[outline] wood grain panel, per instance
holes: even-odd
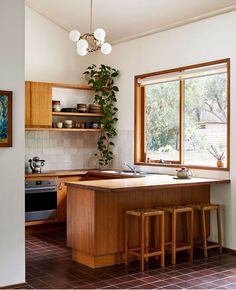
[[[76,191],[72,188],[68,186],[67,195],[67,245],[72,248],[85,254],[94,253],[94,247],[95,241],[94,237],[95,225],[95,192],[90,190],[82,190]]]
[[[67,211],[67,189],[66,182],[73,182],[78,181],[82,179],[82,177],[78,176],[70,176],[66,177],[59,177],[57,182],[58,186],[57,197],[57,213],[58,221],[62,222],[65,221],[66,221]]]
[[[109,192],[99,191],[85,190],[71,186],[69,186],[68,201],[68,219],[67,223],[68,227],[68,246],[70,246],[75,254],[74,260],[94,268],[104,266],[108,263],[113,264],[122,262],[120,258],[123,254],[124,250],[124,211],[128,209],[133,209],[175,204],[179,205],[196,202],[210,202],[210,185],[203,185],[194,187],[153,189],[147,190],[133,190]],[[132,219],[130,229],[130,246],[134,247],[138,246],[138,230],[139,226],[137,220]],[[186,237],[185,224],[185,219],[178,216],[177,225],[177,239],[182,240]],[[195,229],[194,234],[195,238],[199,238],[199,226],[198,221],[195,221]],[[169,218],[166,219],[166,238],[170,240],[170,234],[168,228],[170,224]],[[99,257],[103,257],[98,264],[95,260]],[[208,223],[208,232],[209,230],[209,221]]]
[[[25,83],[25,126],[30,126],[31,124],[31,82],[27,81]]]
[[[31,126],[35,126],[50,127],[52,126],[52,88],[50,84],[46,83],[35,82],[31,82]]]

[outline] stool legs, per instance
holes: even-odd
[[[217,221],[218,235],[219,249],[221,255],[222,253],[222,241],[221,226],[221,218],[220,211],[220,207],[219,205],[216,211],[217,211]]]
[[[172,265],[175,265],[176,263],[176,212],[177,211],[173,210],[172,215]]]
[[[203,244],[204,256],[206,258],[208,257],[207,244],[207,239],[206,228],[206,224],[205,211],[203,210],[201,210],[201,215],[202,231],[202,240]]]
[[[194,214],[193,210],[189,213],[190,215],[190,223],[189,230],[190,228],[189,233],[189,241],[191,246],[189,251],[190,261],[193,261],[193,241],[194,225]]]
[[[140,267],[141,271],[144,271],[144,259],[145,243],[145,217],[142,215],[140,219],[140,244],[141,250],[140,263]]]
[[[144,272],[145,260],[148,261],[149,257],[161,256],[160,263],[163,268],[165,264],[164,258],[165,259],[165,235],[164,211],[153,209],[147,208],[149,209],[133,210],[126,210],[124,218],[124,226],[125,258],[125,264],[128,265],[129,254],[133,255],[139,258],[140,262],[140,270]],[[139,247],[133,248],[129,248],[129,216],[133,216],[138,218],[139,228]],[[155,224],[160,227],[156,229],[156,225],[154,228],[154,232],[153,236],[154,240],[154,248],[149,244],[153,242],[149,238],[149,233],[148,229],[149,225],[149,218],[155,218],[154,223],[157,217],[160,220]],[[159,239],[160,241],[159,246],[156,236],[160,230],[160,235]]]
[[[128,265],[128,216],[126,212],[125,214],[125,220],[124,224],[125,240],[125,265]]]
[[[160,217],[160,222],[161,224],[160,229],[161,235],[160,233],[161,241],[161,267],[165,268],[165,223],[164,212]]]
[[[219,248],[219,251],[221,255],[222,253],[222,240],[221,227],[221,223],[220,206],[218,205],[211,204],[207,205],[203,205],[197,206],[195,204],[194,208],[200,211],[201,217],[202,237],[202,242],[203,246],[204,256],[206,259],[208,256],[208,249],[215,248]],[[208,211],[210,213],[211,210],[216,210],[217,225],[218,239],[218,243],[213,245],[208,245],[207,241],[206,222],[206,211]]]

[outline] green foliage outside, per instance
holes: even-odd
[[[185,97],[184,130],[185,150],[199,152],[207,149],[211,144],[207,143],[205,131],[200,129],[204,123],[211,122],[226,123],[227,119],[226,74],[217,74],[219,75],[208,76],[185,80]],[[179,143],[179,81],[164,83],[146,86],[146,137],[147,151],[168,152],[173,155],[173,152],[176,152],[175,156],[178,157]],[[218,147],[222,150],[225,150],[225,144],[218,143]]]

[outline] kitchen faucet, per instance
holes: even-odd
[[[128,163],[124,163],[124,166],[127,166],[135,175],[137,172],[137,168],[134,166],[129,165]]]

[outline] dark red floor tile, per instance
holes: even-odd
[[[48,226],[46,230],[37,226],[37,229],[26,232],[26,244],[27,280],[26,289],[34,288],[41,289],[110,289],[182,289],[213,289],[217,288],[222,289],[236,289],[236,257],[228,254],[224,254],[219,256],[217,251],[209,251],[209,259],[204,259],[202,255],[202,251],[198,251],[196,255],[193,263],[188,262],[188,255],[178,253],[176,266],[171,265],[170,254],[166,258],[166,265],[165,269],[160,268],[156,260],[150,258],[149,262],[145,266],[145,272],[140,272],[139,267],[139,262],[132,262],[127,266],[121,264],[109,267],[97,269],[92,269],[74,262],[71,259],[71,250],[66,247],[66,234],[65,227],[58,226],[53,228]]]

